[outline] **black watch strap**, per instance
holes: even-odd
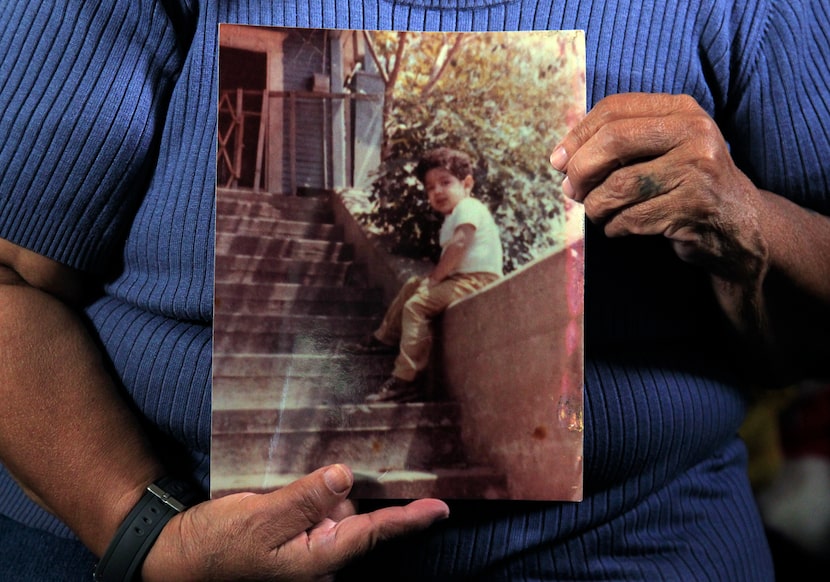
[[[163,528],[175,515],[185,510],[194,501],[196,496],[192,488],[183,482],[169,477],[165,477],[148,486],[142,497],[118,529],[104,555],[95,568],[94,580],[98,582],[131,582],[137,579],[143,562]]]

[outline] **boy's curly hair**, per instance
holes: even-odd
[[[467,176],[473,174],[473,166],[470,158],[466,153],[446,147],[441,147],[426,152],[420,159],[415,169],[415,174],[419,181],[423,183],[426,175],[430,170],[437,168],[442,168],[448,171],[454,176],[460,180],[464,180]]]

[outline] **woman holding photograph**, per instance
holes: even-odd
[[[95,563],[100,580],[324,580],[364,553],[342,577],[381,576],[397,580],[574,580],[772,580],[773,564],[746,474],[746,448],[736,435],[755,387],[824,374],[830,315],[830,165],[830,73],[824,63],[830,14],[821,0],[669,1],[653,6],[625,0],[386,0],[333,2],[39,1],[11,1],[0,6],[0,131],[0,301],[0,577],[4,580],[88,580]],[[333,28],[461,30],[578,29],[586,30],[589,115],[558,144],[551,144],[551,164],[566,175],[564,193],[585,205],[587,217],[584,501],[580,503],[453,502],[425,500],[354,515],[346,500],[353,478],[345,466],[326,467],[275,493],[204,500],[209,474],[210,394],[217,36],[219,22]],[[154,510],[147,539],[133,527]]]

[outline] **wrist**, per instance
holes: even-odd
[[[143,562],[162,530],[170,520],[197,501],[200,495],[194,488],[183,482],[169,477],[164,477],[148,485],[137,502],[121,524],[95,569],[94,580],[98,582],[127,582],[138,580]]]

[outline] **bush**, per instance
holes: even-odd
[[[560,51],[558,58],[539,51],[539,45],[517,41],[508,33],[467,35],[463,46],[447,64],[438,82],[427,83],[429,91],[422,90],[429,71],[451,41],[449,35],[418,37],[408,53],[410,59],[397,76],[391,109],[385,121],[384,160],[378,169],[371,188],[372,211],[361,218],[391,239],[391,251],[405,256],[437,259],[440,253],[437,242],[442,217],[430,209],[423,187],[412,172],[423,152],[442,145],[467,152],[474,161],[474,195],[491,208],[501,232],[506,273],[561,245],[565,214],[559,178],[548,162],[549,152],[564,132],[566,118],[575,106],[572,51]],[[381,44],[389,54],[395,46],[388,35]]]

